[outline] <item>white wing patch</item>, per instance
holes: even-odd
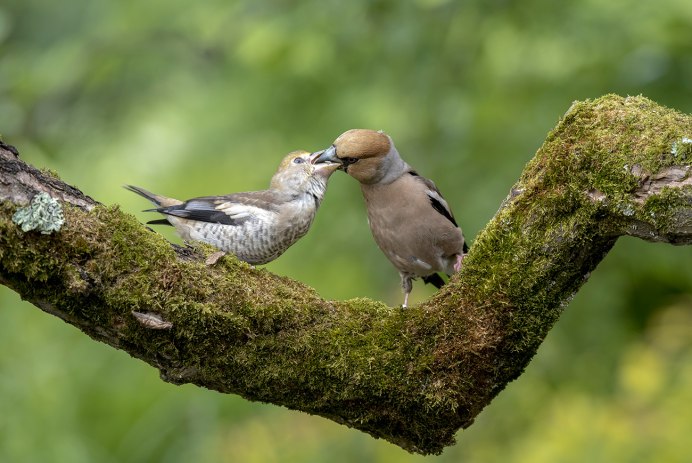
[[[216,209],[223,212],[233,220],[240,220],[253,217],[263,220],[267,220],[270,219],[276,215],[276,213],[257,207],[234,202],[226,202],[218,205]]]

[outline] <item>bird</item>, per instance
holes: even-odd
[[[339,167],[338,163],[327,161],[316,161],[321,152],[312,153],[302,150],[290,152],[284,157],[266,190],[242,192],[218,196],[197,197],[183,201],[155,194],[136,186],[125,184],[125,188],[144,197],[157,206],[144,212],[157,212],[164,215],[164,219],[153,220],[147,223],[172,225],[183,240],[201,241],[220,249],[207,263],[212,264],[226,253],[231,252],[241,260],[253,265],[265,264],[276,259],[308,231],[325,194],[329,177]]]
[[[421,277],[423,281],[439,288],[445,283],[439,273],[453,274],[461,269],[462,261],[468,249],[464,236],[448,204],[432,180],[422,176],[403,160],[396,148],[391,137],[382,131],[363,129],[352,129],[343,133],[326,149],[319,154],[317,162],[327,161],[341,163],[339,169],[359,181],[366,206],[369,225],[374,239],[381,250],[399,272],[404,296],[403,308],[407,307],[414,279]]]

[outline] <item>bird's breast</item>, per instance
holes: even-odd
[[[399,271],[415,275],[423,276],[438,272],[450,272],[454,261],[453,255],[461,250],[463,242],[460,229],[456,227],[432,207],[424,192],[388,185],[388,188],[382,187],[371,189],[363,188],[371,232],[378,246]]]

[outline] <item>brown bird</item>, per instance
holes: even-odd
[[[235,254],[239,259],[252,264],[265,264],[277,258],[299,239],[307,233],[325,193],[329,177],[339,167],[338,163],[317,160],[320,153],[311,154],[306,151],[294,151],[285,157],[271,180],[270,187],[266,190],[236,193],[220,196],[199,197],[183,201],[155,194],[138,187],[127,185],[126,188],[148,199],[158,207],[147,210],[164,214],[166,218],[147,222],[151,224],[171,224],[183,240],[193,240],[207,243],[223,251]]]
[[[437,272],[443,272],[449,275],[460,270],[463,257],[468,249],[461,231],[447,203],[431,180],[421,176],[401,158],[391,138],[383,132],[364,129],[352,129],[340,135],[333,144],[319,155],[317,162],[328,161],[341,163],[341,169],[360,182],[367,209],[368,221],[375,241],[386,256],[400,272],[402,288],[405,293],[403,307],[407,307],[413,279],[419,277],[439,288],[445,282]]]

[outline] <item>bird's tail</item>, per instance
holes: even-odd
[[[147,199],[157,206],[160,207],[166,207],[183,203],[178,200],[160,195],[155,194],[143,188],[131,185],[124,185],[124,188],[137,194]]]
[[[431,284],[437,288],[438,289],[440,289],[445,283],[441,276],[437,273],[421,277],[425,284]]]
[[[162,204],[160,196],[150,192],[149,191],[139,187],[131,185],[124,185],[124,188],[137,194],[147,199],[156,205],[161,206]]]

